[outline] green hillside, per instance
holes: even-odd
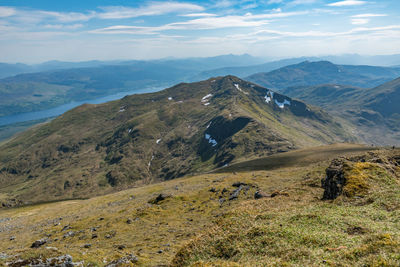
[[[240,161],[309,146],[354,140],[353,136],[330,116],[323,111],[298,101],[232,76],[225,76],[191,84],[183,83],[156,93],[128,96],[120,100],[98,105],[84,105],[70,111],[48,123],[25,132],[0,146],[0,193],[2,199],[14,199],[27,203],[60,199],[90,197],[157,181],[167,180],[193,173],[204,172]]]

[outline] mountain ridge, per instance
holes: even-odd
[[[330,116],[321,110],[267,89],[232,76],[225,76],[191,84],[183,83],[156,93],[127,96],[120,100],[98,105],[83,105],[65,113],[52,121],[23,133],[1,146],[0,159],[0,191],[9,195],[16,195],[25,201],[41,201],[45,198],[54,199],[71,198],[108,193],[136,185],[162,180],[167,180],[192,173],[208,171],[225,165],[244,157],[249,158],[263,156],[308,146],[354,140],[353,136]],[[32,196],[32,190],[40,192],[46,190],[48,196],[38,195]]]

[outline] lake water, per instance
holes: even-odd
[[[2,126],[22,122],[36,120],[58,116],[64,113],[69,110],[86,103],[89,104],[98,104],[123,98],[124,96],[133,94],[154,92],[162,90],[164,88],[149,88],[147,89],[137,90],[117,93],[112,95],[106,96],[91,100],[72,102],[53,108],[46,110],[24,113],[1,117],[0,118],[0,126]]]

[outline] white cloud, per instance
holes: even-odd
[[[356,19],[352,19],[351,22],[354,25],[361,25],[369,23],[369,19],[363,18],[354,18]]]
[[[7,17],[12,16],[16,14],[16,10],[14,8],[8,7],[4,7],[0,6],[0,17]]]
[[[289,3],[288,2],[288,6],[304,5],[309,4],[313,4],[318,0],[295,0],[293,1]]]
[[[159,2],[157,3],[153,3],[149,5],[142,7],[138,8],[134,8],[118,6],[110,6],[101,8],[104,12],[97,14],[97,17],[103,19],[121,19],[137,17],[144,16],[151,16],[164,14],[177,12],[192,11],[202,11],[205,9],[198,5],[188,3],[170,2]]]
[[[216,14],[206,13],[191,13],[187,14],[184,14],[179,16],[188,17],[213,17],[217,16]]]
[[[377,17],[383,17],[388,15],[386,14],[378,14],[368,13],[366,14],[362,14],[354,15],[351,17],[356,18],[362,18]]]
[[[53,18],[61,22],[68,22],[83,21],[87,21],[95,16],[95,12],[91,12],[87,14],[72,12],[67,13],[63,12],[42,11],[37,11],[36,14],[43,17],[43,19],[46,18]],[[25,15],[29,16],[29,12]]]
[[[270,0],[266,3],[269,4],[275,4],[282,3],[282,0]]]
[[[362,5],[366,3],[366,1],[356,0],[344,0],[346,1],[341,1],[328,4],[328,6],[340,7],[343,6],[353,6]]]
[[[82,28],[85,25],[81,24],[74,24],[70,25],[58,24],[47,24],[43,26],[44,28],[51,29],[72,29],[70,30]]]

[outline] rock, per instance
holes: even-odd
[[[344,161],[339,159],[336,159],[331,162],[330,166],[326,169],[326,177],[321,180],[321,183],[324,190],[323,196],[322,200],[331,200],[336,198],[341,194],[343,190],[343,186],[345,185],[346,181],[344,174],[343,167]]]
[[[106,267],[110,267],[125,266],[129,264],[136,263],[138,262],[138,258],[132,254],[128,254],[128,255],[119,259],[115,260],[111,262],[104,266]]]
[[[221,205],[225,202],[225,198],[220,198],[219,201],[220,205]]]
[[[43,245],[47,243],[47,240],[45,239],[41,239],[39,240],[38,240],[32,243],[31,248],[38,248]]]
[[[130,218],[129,217],[126,221],[127,224],[132,224],[133,222],[134,221]]]
[[[67,232],[67,233],[63,235],[63,238],[71,237],[75,236],[75,232],[74,231],[71,231]]]
[[[237,187],[249,185],[247,183],[241,182],[236,182],[232,184],[233,187]]]
[[[101,217],[97,220],[101,221],[104,220],[104,217]]]
[[[156,197],[149,200],[148,203],[153,204],[157,204],[162,201],[166,199],[171,197],[173,195],[167,194],[161,193],[163,194],[160,194]]]
[[[106,239],[110,239],[114,237],[115,237],[116,233],[116,232],[117,231],[113,230],[111,231],[107,233],[106,233],[105,237]]]
[[[126,246],[124,245],[119,245],[118,244],[117,249],[122,250],[126,248]]]
[[[271,198],[281,195],[282,196],[288,196],[290,195],[286,192],[277,190],[273,192],[272,192],[270,196],[271,196]]]
[[[216,192],[216,188],[215,187],[211,187],[213,188],[209,189],[209,192],[211,192],[215,193]]]
[[[11,241],[15,240],[15,236],[12,236],[8,239]]]
[[[86,244],[82,247],[86,248],[90,248],[91,246],[91,244]]]
[[[163,253],[163,249],[162,251],[161,249],[156,252],[160,254]]]
[[[229,198],[230,201],[234,199],[238,198],[239,195],[241,190],[243,189],[243,185],[240,185],[239,187],[232,192]]]
[[[92,234],[92,239],[97,238],[99,236],[96,234]]]
[[[65,231],[66,230],[71,229],[70,225],[66,225],[66,227],[65,225],[61,231]]]
[[[264,198],[269,196],[264,192],[260,190],[259,190],[255,192],[254,197],[255,199],[259,199]]]

